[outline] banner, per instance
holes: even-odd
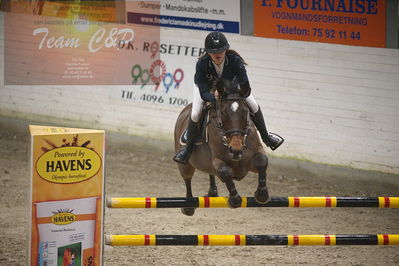
[[[131,84],[134,86],[125,86],[114,96],[125,101],[137,101],[151,104],[168,106],[183,107],[189,104],[192,100],[192,92],[195,87],[194,80],[195,66],[199,56],[205,52],[203,46],[204,40],[189,32],[185,32],[185,37],[177,37],[181,33],[177,30],[171,30],[163,33],[163,40],[159,42],[151,41],[151,39],[144,40],[144,44],[139,50],[143,55],[147,54],[150,60],[147,66],[134,61],[130,61],[131,77]],[[154,3],[151,6],[149,2],[137,2],[130,1],[126,2],[126,11],[137,10],[141,8],[140,12],[144,12],[147,7],[155,17],[159,17],[159,10],[161,6]],[[134,26],[142,24],[139,20],[136,24],[131,21],[130,24]],[[155,54],[159,55],[159,57],[151,57]],[[202,37],[205,38],[206,34],[205,32]],[[152,28],[151,25],[146,27]],[[128,11],[127,16],[130,16]]]
[[[8,12],[4,13],[5,31],[4,67],[5,85],[123,85],[132,84],[131,62],[135,62],[149,69],[154,59],[159,59],[159,53],[147,53],[142,51],[151,48],[146,47],[147,43],[159,43],[160,37],[160,28],[140,25],[108,23],[88,18],[99,18],[100,13],[95,12],[81,13],[86,8],[75,5],[80,11],[75,14],[70,12],[60,14],[57,6],[56,13],[49,15],[50,11],[45,8],[42,12],[50,16]],[[153,75],[159,77],[159,69],[154,69]],[[154,79],[150,79],[148,83],[153,84]],[[62,5],[57,2],[52,5]]]
[[[192,92],[195,86],[194,81],[195,66],[199,56],[204,53],[203,40],[190,38],[180,38],[173,41],[166,37],[162,42],[158,43],[147,42],[143,47],[143,53],[151,53],[151,51],[160,54],[159,59],[153,59],[149,67],[144,66],[136,62],[131,62],[132,75],[131,78],[133,86],[126,86],[115,96],[125,101],[136,101],[159,105],[181,107],[185,106],[192,101]],[[160,72],[156,77],[153,73],[154,69]],[[151,85],[150,80],[153,80]]]
[[[127,22],[131,23],[158,26],[167,27],[209,31],[217,31],[233,33],[240,33],[240,0],[200,0],[196,1],[178,0],[162,0],[157,4],[149,3],[145,1],[126,1],[127,18]]]
[[[281,0],[254,0],[254,35],[262,37],[285,39],[322,42],[344,44],[361,46],[386,47],[386,0]]]
[[[104,131],[54,127],[38,126],[29,126],[31,137],[31,150],[30,208],[29,261],[29,265],[51,266],[64,265],[102,265],[104,190],[105,137]]]
[[[65,0],[61,1],[45,0],[8,0],[10,4],[10,11],[16,13],[22,13],[56,17],[73,19],[76,18],[83,18],[89,20],[107,22],[116,22],[116,0],[99,0],[95,1],[89,0]]]

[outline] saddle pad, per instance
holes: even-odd
[[[197,138],[194,144],[195,145],[200,145],[204,143],[204,139],[206,144],[207,142],[208,144],[208,135],[207,130],[208,132],[208,127],[210,116],[209,118],[209,113],[208,111],[203,122],[200,129],[201,134]],[[179,139],[180,145],[184,145],[183,146],[187,145],[187,129],[185,129],[182,133]]]

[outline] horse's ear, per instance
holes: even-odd
[[[241,97],[241,90],[237,80],[228,80],[221,78],[217,80],[216,87],[217,90],[222,97],[226,97],[231,94],[239,93]]]
[[[220,95],[222,96],[223,95],[225,91],[225,87],[224,80],[220,78],[221,79],[218,79],[216,84],[216,88],[219,94]]]
[[[246,82],[245,82],[241,84],[240,83],[239,93],[241,97],[246,98],[250,95],[251,91],[251,89],[248,81]]]
[[[236,94],[240,92],[239,84],[238,83],[236,79],[232,79],[234,80],[223,80],[224,91],[224,95],[222,96],[226,97],[231,94]]]
[[[230,94],[231,93],[239,93],[240,87],[239,89],[239,85],[236,79],[232,79],[234,80],[227,80],[226,83],[226,88],[228,88]]]

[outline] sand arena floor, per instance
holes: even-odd
[[[179,209],[107,209],[105,215],[105,233],[110,234],[369,234],[399,234],[399,209],[355,208],[322,208],[318,209],[268,208],[250,209],[198,209],[193,217],[184,216]],[[284,246],[234,247],[197,247],[160,246],[156,247],[120,247],[108,248],[104,254],[104,265],[299,265],[399,265],[399,246],[353,246],[309,247],[305,246],[289,247]],[[106,153],[106,192],[108,196],[137,197],[176,197],[185,195],[185,187],[175,164],[172,160],[173,150],[152,144],[151,141],[133,140],[127,138],[116,142],[109,141]],[[328,166],[322,166],[304,162],[271,158],[268,173],[268,185],[272,196],[399,196],[399,176]],[[0,237],[0,265],[24,265],[26,260],[27,234],[27,214],[29,179],[29,139],[27,135],[9,131],[5,128],[1,128],[0,133]],[[242,196],[252,196],[257,184],[257,176],[251,173],[242,181],[236,183],[238,190]],[[203,196],[208,188],[208,178],[206,174],[197,172],[193,180],[193,192],[195,196]],[[219,195],[227,197],[227,188],[218,180]]]

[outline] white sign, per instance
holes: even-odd
[[[170,106],[181,107],[185,106],[191,102],[192,98],[192,93],[195,86],[194,81],[195,66],[199,56],[204,53],[203,42],[202,38],[192,38],[191,34],[190,37],[178,39],[172,38],[164,38],[159,45],[156,45],[157,50],[151,50],[151,43],[145,43],[140,52],[149,54],[154,53],[159,53],[160,58],[154,58],[151,64],[147,66],[132,62],[131,67],[131,78],[133,86],[126,86],[118,92],[118,98],[125,100],[130,100]]]
[[[240,33],[240,0],[220,0],[216,1],[212,0],[162,0],[158,2],[152,1],[142,1],[136,2],[128,1],[126,6],[127,14],[127,22],[129,23],[168,27],[210,31],[217,31],[233,33]]]

